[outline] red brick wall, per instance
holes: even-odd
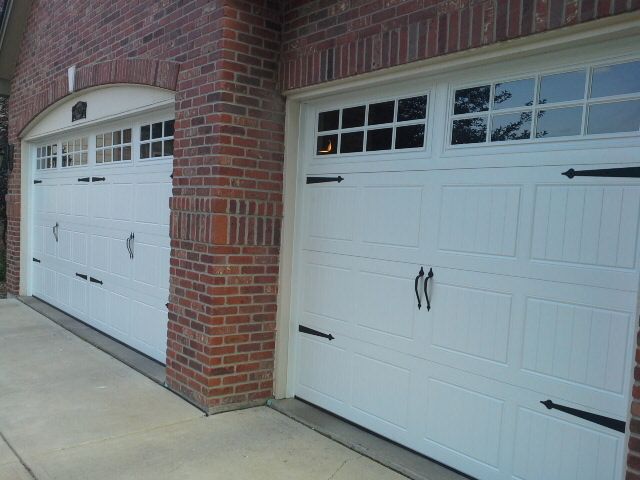
[[[17,146],[8,199],[8,276],[10,292],[17,293],[20,274],[20,130],[38,113],[66,94],[66,69],[78,65],[77,88],[117,82],[141,83],[176,89],[176,141],[171,219],[172,249],[167,378],[169,386],[204,407],[213,409],[264,401],[272,391],[278,252],[281,212],[283,129],[283,102],[276,88],[280,42],[280,4],[269,0],[182,0],[114,0],[107,2],[79,0],[35,0],[29,17],[10,97],[10,141]]]
[[[640,9],[640,0],[340,0],[332,1],[310,0],[290,0],[286,3],[284,17],[281,76],[285,90],[306,86],[463,50],[625,12]]]

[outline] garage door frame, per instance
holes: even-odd
[[[606,52],[605,42],[640,34],[640,14],[630,14],[603,20],[589,24],[565,29],[559,32],[551,32],[488,47],[478,50],[451,55],[441,59],[434,59],[389,69],[344,80],[288,92],[285,131],[286,144],[285,153],[285,175],[284,216],[280,270],[280,281],[278,313],[278,333],[276,349],[275,395],[278,399],[294,396],[295,373],[295,339],[298,335],[296,321],[292,318],[293,304],[292,285],[296,285],[294,250],[299,241],[295,226],[300,212],[296,210],[298,198],[297,192],[302,184],[298,159],[303,159],[302,147],[310,141],[302,137],[307,119],[303,118],[304,105],[329,96],[338,96],[374,86],[383,86],[446,73],[448,75],[460,69],[469,69],[510,59],[553,51],[557,58],[571,58],[571,49],[589,50],[589,57],[597,58],[598,52]]]

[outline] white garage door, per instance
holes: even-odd
[[[34,177],[33,260],[34,295],[123,342],[164,363],[166,355],[170,244],[169,231],[169,201],[172,186],[173,142],[173,118],[168,116],[156,116],[143,119],[130,120],[82,131],[71,131],[33,146]]]
[[[640,211],[640,62],[627,59],[535,70],[503,66],[504,75],[479,71],[387,89],[388,95],[335,98],[305,106],[304,162],[301,166],[297,222],[293,317],[298,325],[295,340],[295,394],[478,479],[579,480],[623,479],[626,442],[624,429],[629,407],[639,285],[638,234]]]

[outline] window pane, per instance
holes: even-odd
[[[52,168],[56,168],[57,166],[57,158],[55,157],[53,157],[52,162]]]
[[[588,133],[592,134],[626,132],[637,132],[640,128],[640,100],[635,100],[631,101],[594,105],[590,106],[588,116]]]
[[[131,143],[131,129],[126,129],[124,130],[123,131],[123,143]]]
[[[66,167],[67,165],[67,157],[68,156],[64,155],[62,157],[62,167]]]
[[[123,160],[131,160],[131,146],[125,146],[127,147],[123,147]]]
[[[150,126],[148,125],[146,125],[141,127],[141,140],[149,140],[150,138]]]
[[[97,152],[96,150],[96,163],[99,164],[103,163],[103,152],[102,150],[98,150]]]
[[[397,149],[412,148],[419,148],[423,147],[424,141],[424,134],[425,128],[423,124],[418,125],[414,125],[399,127],[397,127],[396,131],[395,148]]]
[[[96,147],[102,147],[104,144],[104,140],[103,135],[97,135],[96,138]]]
[[[51,154],[51,146],[47,146],[47,155],[50,156]]]
[[[393,128],[386,128],[384,129],[369,130],[367,133],[367,151],[391,150]]]
[[[173,154],[173,140],[165,140],[164,143],[164,155],[167,156],[172,156]]]
[[[74,151],[78,151],[81,150],[81,139],[75,139],[74,142]]]
[[[586,72],[582,69],[581,71],[556,74],[544,76],[541,79],[539,97],[539,103],[542,104],[565,101],[584,99],[584,90],[586,78]]]
[[[121,140],[121,131],[117,131],[113,132],[113,144],[115,145],[119,145],[122,143]]]
[[[364,132],[360,131],[347,133],[341,135],[340,149],[340,153],[345,153],[362,152],[363,148],[364,136]],[[363,118],[364,121],[364,115]]]
[[[318,124],[318,131],[338,130],[339,126],[339,110],[330,111],[319,113]]]
[[[154,123],[152,126],[152,137],[153,139],[162,138],[162,123]]]
[[[169,120],[164,122],[164,136],[166,137],[170,137],[174,136],[174,120]]]
[[[153,142],[152,145],[152,157],[161,157],[162,155],[162,142],[160,141],[158,142]]]
[[[82,165],[86,165],[88,162],[88,154],[86,153],[82,153],[81,156],[81,163]]]
[[[472,88],[457,90],[455,94],[454,105],[454,114],[460,114],[484,111],[488,110],[489,99],[490,95],[490,86],[486,85]],[[475,142],[463,142],[466,143],[477,143]]]
[[[497,115],[492,117],[491,141],[501,141],[514,140],[529,139],[531,131],[531,112],[516,113],[503,115]]]
[[[342,128],[350,128],[364,126],[366,106],[358,106],[356,107],[347,108],[342,111]]]
[[[86,137],[81,138],[82,150],[87,150],[88,148],[88,138]]]
[[[150,145],[148,144],[142,144],[140,147],[140,158],[144,159],[149,158],[150,149]]]
[[[120,161],[121,159],[121,149],[119,148],[115,148],[113,151],[113,160],[116,161]]]
[[[486,122],[486,118],[478,117],[479,118],[462,119],[453,121],[452,136],[452,145],[464,144],[481,143],[486,141],[486,131],[487,127]]]
[[[110,133],[106,134],[104,134],[104,146],[111,146],[112,144],[112,134]]]
[[[404,121],[422,119],[426,118],[427,95],[424,96],[414,97],[406,99],[402,99],[398,101],[397,121]]]
[[[112,153],[111,149],[107,149],[103,151],[104,159],[104,163],[110,163],[112,159]]]
[[[640,92],[640,61],[625,63],[611,66],[596,68],[593,71],[591,91],[591,97],[599,97]]]
[[[338,138],[337,134],[331,135],[319,136],[317,140],[317,154],[320,155],[337,154],[337,146]]]
[[[548,110],[542,110],[538,112],[536,132],[536,138],[544,138],[579,135],[581,133],[582,115],[583,107],[572,107],[570,108],[563,108]]]
[[[495,89],[493,107],[495,109],[502,109],[515,107],[528,106],[533,104],[534,85],[536,81],[532,78],[496,84]]]
[[[57,144],[53,145],[52,146],[52,155],[57,155]]]
[[[371,104],[369,105],[368,124],[373,125],[393,122],[395,106],[395,101],[389,101],[385,102]]]

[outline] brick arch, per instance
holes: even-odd
[[[152,59],[119,59],[83,66],[77,69],[75,77],[75,92],[94,87],[116,84],[136,84],[156,87],[174,91],[177,89],[179,69],[179,64],[175,62]],[[68,74],[64,74],[50,83],[48,88],[43,90],[36,94],[20,113],[15,123],[20,138],[26,127],[42,113],[56,103],[69,95],[68,80]]]

